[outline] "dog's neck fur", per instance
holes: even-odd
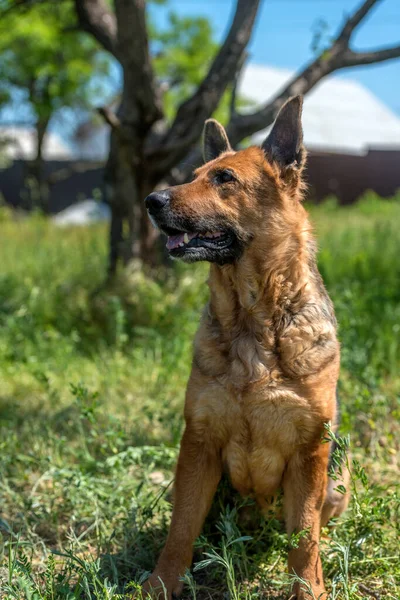
[[[265,328],[266,322],[270,325],[277,323],[285,312],[289,311],[293,314],[309,298],[316,268],[310,226],[303,210],[301,222],[278,221],[260,236],[260,240],[255,240],[236,263],[223,266],[211,265],[210,274],[210,287],[211,291],[210,306],[211,312],[226,332],[235,330],[232,318],[244,320],[251,329]]]
[[[326,317],[322,317],[334,339],[335,323],[331,304],[316,267],[314,246],[307,218],[304,212],[304,218],[298,223],[286,228],[286,233],[282,234],[282,222],[275,233],[270,227],[268,235],[263,235],[261,241],[255,240],[235,264],[221,266],[211,265],[209,281],[211,292],[208,314],[208,330],[214,342],[218,340],[221,356],[227,357],[227,362],[202,364],[205,372],[226,374],[229,385],[240,388],[249,382],[266,381],[273,385],[280,380],[281,372],[279,365],[283,357],[280,348],[280,341],[287,330],[296,321],[299,325],[294,342],[298,345],[300,336],[307,336],[315,318],[315,305],[324,307]]]

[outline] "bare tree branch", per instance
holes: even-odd
[[[367,65],[381,62],[397,58],[400,58],[400,45],[379,49],[372,51],[360,52],[356,52],[349,50],[344,54],[344,63],[343,67],[347,67]]]
[[[337,55],[332,55],[330,59],[321,56],[304,69],[301,73],[294,76],[285,87],[273,100],[268,102],[265,106],[253,113],[239,115],[239,114],[234,115],[227,128],[227,132],[232,144],[235,146],[243,139],[270,125],[274,120],[281,107],[287,99],[295,95],[304,95],[314,87],[322,78],[335,70],[334,65],[334,58]]]
[[[325,76],[340,69],[385,61],[400,56],[400,46],[369,52],[354,52],[349,46],[353,32],[379,0],[365,0],[360,6],[346,21],[343,27],[328,49],[323,51],[317,58],[302,71],[294,76],[283,90],[274,98],[263,107],[254,113],[245,115],[234,115],[227,129],[232,144],[236,145],[245,137],[252,135],[258,131],[267,127],[272,123],[281,107],[288,98],[298,94],[303,95],[307,93]]]
[[[146,21],[145,0],[115,0],[115,11],[117,22],[118,35],[117,52],[124,71],[124,94],[122,102],[122,109],[123,119],[131,123],[139,123],[139,130],[146,132],[151,125],[163,116],[160,94],[155,82],[150,55]]]
[[[117,131],[121,128],[121,124],[120,120],[116,114],[108,107],[98,107],[97,112],[102,116],[105,121],[113,130]]]
[[[117,28],[115,15],[109,10],[105,0],[75,0],[75,7],[78,18],[80,28],[93,35],[98,42],[102,45],[105,50],[116,56]]]
[[[148,158],[153,161],[158,173],[165,173],[180,160],[184,157],[190,145],[196,142],[201,133],[205,119],[209,117],[217,107],[220,100],[226,88],[234,79],[243,54],[251,35],[260,0],[237,0],[236,11],[228,34],[212,64],[207,75],[195,93],[179,107],[176,117],[171,127],[156,149],[149,149]]]
[[[248,56],[248,52],[243,52],[241,59],[238,64],[233,83],[229,109],[230,109],[230,119],[234,118],[237,113],[236,107],[237,95],[237,89],[240,82],[240,78],[243,68]]]
[[[155,83],[150,59],[145,10],[145,0],[115,0],[115,13],[110,11],[105,0],[75,0],[75,6],[80,28],[88,32],[107,50],[115,56],[123,68],[124,76],[124,94],[121,110],[121,120],[141,129],[144,135],[153,123],[162,116],[161,104],[158,91]],[[113,126],[103,113],[109,125]]]
[[[379,0],[366,0],[361,5],[346,21],[343,27],[328,49],[323,51],[319,56],[291,79],[285,87],[271,100],[257,111],[249,114],[239,114],[234,110],[227,128],[227,133],[232,145],[236,146],[241,140],[271,125],[284,102],[292,96],[306,94],[325,76],[340,69],[376,63],[400,57],[400,45],[371,51],[355,52],[349,46],[353,32],[372,8]],[[172,172],[173,182],[181,183],[187,180],[194,166],[198,166],[202,159],[201,150],[188,148],[189,152],[186,159]]]
[[[336,38],[338,42],[342,42],[348,45],[350,39],[356,27],[361,23],[368,13],[380,0],[365,0],[359,8],[351,17],[347,19],[342,29]]]

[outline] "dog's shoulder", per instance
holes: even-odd
[[[319,289],[306,300],[298,311],[294,312],[288,311],[279,332],[277,347],[279,355],[279,361],[285,374],[295,377],[303,377],[314,374],[322,370],[325,366],[339,357],[339,345],[336,332],[337,326],[332,304],[324,289]]]

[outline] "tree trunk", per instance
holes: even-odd
[[[111,278],[116,272],[119,259],[126,265],[132,260],[136,259],[149,266],[154,266],[160,263],[160,249],[156,241],[159,234],[152,225],[148,217],[144,202],[145,197],[154,189],[155,183],[148,181],[146,165],[141,149],[137,139],[130,140],[119,131],[114,130],[111,134],[110,151],[105,172],[106,200],[111,210],[111,219],[109,237],[109,260],[108,273]]]
[[[227,88],[236,81],[243,62],[243,56],[252,31],[260,0],[237,0],[235,13],[227,36],[213,60],[205,77],[193,94],[179,106],[172,124],[162,134],[153,127],[165,117],[161,100],[161,88],[154,75],[148,37],[145,0],[114,0],[114,13],[105,0],[75,0],[75,7],[80,27],[89,33],[120,62],[124,75],[122,103],[117,115],[103,108],[101,112],[113,130],[114,145],[109,158],[110,203],[113,215],[110,234],[110,273],[115,272],[118,256],[124,256],[126,262],[132,258],[140,258],[144,263],[157,264],[158,253],[157,234],[151,227],[143,205],[143,198],[167,177],[176,183],[182,183],[189,177],[194,165],[201,161],[201,150],[194,148],[201,135],[204,121],[213,114]],[[364,52],[356,52],[351,49],[352,35],[379,0],[363,0],[358,8],[351,14],[329,46],[310,64],[300,71],[272,100],[252,113],[239,114],[235,109],[235,92],[231,104],[231,116],[227,131],[233,145],[270,125],[286,99],[293,95],[306,94],[325,76],[340,69],[400,58],[400,45]],[[124,221],[127,221],[129,233],[124,240]]]
[[[36,155],[34,159],[27,164],[27,177],[33,181],[34,185],[29,184],[29,194],[30,204],[32,208],[38,208],[46,213],[49,213],[49,187],[45,177],[44,169],[43,148],[44,141],[50,119],[51,118],[45,118],[47,119],[38,120],[36,124]]]

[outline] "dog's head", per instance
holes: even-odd
[[[236,152],[232,150],[224,128],[216,121],[211,119],[206,122],[204,132],[204,152],[205,164],[195,171],[193,182],[152,193],[145,200],[147,209],[152,222],[168,236],[167,247],[171,256],[189,262],[202,260],[223,264],[236,261],[257,238],[268,236],[269,224],[273,222],[283,224],[278,214],[287,211],[287,204],[298,204],[301,187],[301,172],[306,158],[302,142],[301,112],[302,108],[302,98],[298,96],[291,99],[283,106],[269,135],[260,148],[252,147]]]

